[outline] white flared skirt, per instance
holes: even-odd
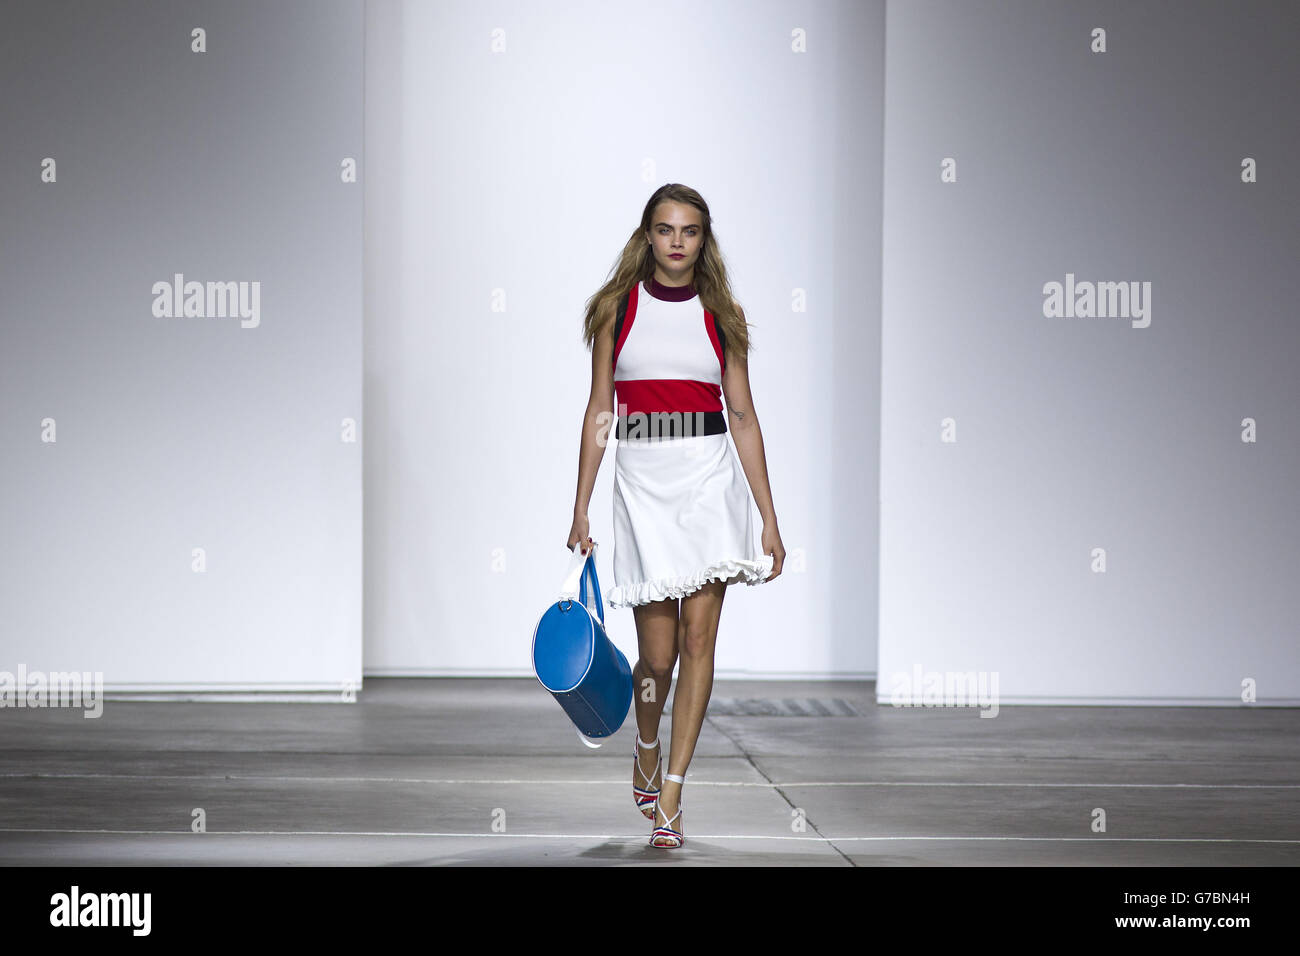
[[[613,509],[615,584],[608,597],[610,607],[628,607],[689,595],[710,581],[723,580],[729,585],[743,581],[749,585],[761,584],[771,573],[774,557],[760,554],[754,544],[752,501],[745,475],[726,433],[653,441],[619,441],[616,446]]]

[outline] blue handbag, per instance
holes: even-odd
[[[595,563],[596,545],[594,541],[585,556],[577,545],[558,600],[542,614],[535,628],[532,643],[533,667],[538,680],[556,699],[577,728],[579,739],[590,747],[600,747],[589,738],[606,738],[619,730],[631,705],[633,689],[631,669],[625,656],[608,638],[605,630],[603,607]]]

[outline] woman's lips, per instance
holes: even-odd
[[[670,254],[669,258],[679,259],[684,258],[684,254]]]

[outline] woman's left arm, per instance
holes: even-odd
[[[747,356],[729,348],[721,385],[729,412],[728,426],[744,471],[764,523],[762,542],[763,553],[774,555],[773,569],[766,581],[780,574],[786,551],[782,545],[767,472],[761,427],[754,409],[748,374]]]

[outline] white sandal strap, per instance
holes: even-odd
[[[649,789],[653,782],[653,776],[660,771],[660,767],[662,763],[662,757],[657,759],[656,764],[648,776],[640,765],[639,760],[634,761],[636,770],[646,782],[647,786],[645,789]]]
[[[656,803],[656,813],[663,816],[667,822],[665,825],[670,825],[681,813],[684,806],[683,802],[679,797],[679,804],[677,812],[670,818],[663,812],[660,806]],[[664,779],[674,781],[683,784],[685,783],[685,775],[664,774]]]
[[[665,827],[671,828],[671,823],[680,816],[683,808],[679,805],[677,812],[670,817],[662,813],[662,811],[656,804],[656,812],[665,818],[666,822],[664,825],[657,825],[655,829],[659,829]]]
[[[660,771],[662,760],[662,753],[657,759],[656,764],[648,776],[640,764],[639,751],[635,756],[634,760],[636,771],[646,783],[646,791],[653,785],[653,776]],[[648,749],[653,749],[659,745],[659,741],[657,737],[654,744],[645,744],[640,738],[638,733],[636,737],[638,745]]]

